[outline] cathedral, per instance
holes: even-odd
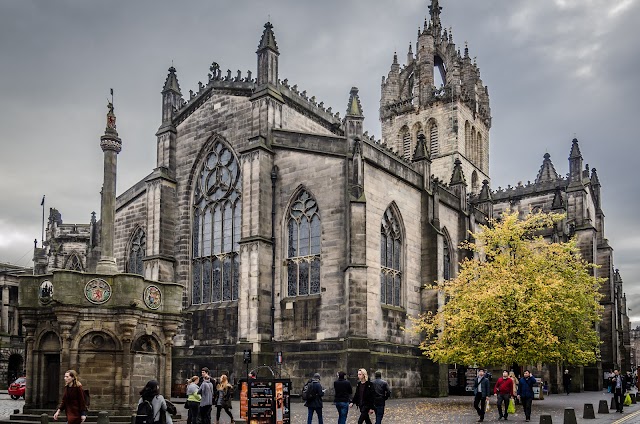
[[[488,91],[466,46],[461,49],[454,44],[452,33],[442,27],[439,0],[431,0],[429,15],[402,65],[395,54],[387,75],[382,78],[379,115],[382,139],[368,135],[357,87],[346,93],[344,117],[279,74],[280,53],[272,23],[266,23],[258,44],[256,75],[226,72],[213,62],[206,82],[184,96],[174,67],[169,68],[162,92],[161,123],[157,131],[157,161],[155,169],[116,198],[113,231],[113,270],[102,263],[101,218],[92,217],[89,224],[65,224],[58,209],[50,212],[44,248],[34,251],[34,273],[44,275],[60,270],[137,274],[151,281],[177,283],[182,287],[182,323],[177,330],[170,353],[170,382],[176,387],[207,365],[216,376],[225,371],[235,380],[245,376],[244,351],[252,350],[251,368],[275,364],[276,355],[282,352],[281,376],[291,378],[295,388],[316,371],[328,382],[342,369],[353,377],[359,367],[382,371],[397,396],[446,395],[456,383],[449,379],[446,365],[432,363],[421,354],[418,335],[404,329],[411,327],[410,317],[437,308],[442,299],[425,285],[456,276],[459,262],[468,254],[457,246],[482,224],[507,209],[565,212],[566,220],[547,235],[551,241],[577,237],[584,258],[601,266],[596,273],[608,279],[602,290],[605,315],[599,329],[602,341],[601,362],[574,372],[584,390],[602,388],[602,369],[629,366],[628,319],[621,278],[613,263],[613,251],[606,238],[597,170],[585,167],[577,139],[569,145],[569,175],[559,175],[547,154],[534,182],[491,190],[489,159],[491,116]],[[544,367],[546,379],[557,385],[561,379],[555,366]]]

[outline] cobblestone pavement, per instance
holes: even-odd
[[[19,409],[21,413],[24,405],[24,400],[21,398],[17,400],[13,400],[4,390],[4,393],[0,392],[0,418],[8,418],[12,414],[13,414],[15,409]]]

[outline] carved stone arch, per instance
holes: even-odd
[[[154,334],[149,334],[143,333],[137,335],[134,339],[131,345],[131,353],[139,353],[154,354],[163,355],[165,351],[163,343],[161,343],[159,338]]]
[[[72,270],[77,271],[84,272],[85,268],[80,254],[75,249],[68,254],[63,266],[64,269]]]
[[[478,191],[479,187],[479,179],[478,174],[476,170],[475,169],[472,173],[471,178],[471,186],[472,190],[474,193]]]
[[[140,225],[136,225],[130,234],[125,251],[125,272],[140,275],[144,275],[144,271],[142,263],[142,259],[146,256],[146,230]]]
[[[99,340],[91,340],[94,336],[99,335],[103,337],[103,339],[101,346],[112,346],[109,350],[122,350],[122,344],[117,334],[106,328],[99,329],[89,328],[91,329],[86,329],[78,334],[71,343],[71,349],[80,350],[90,350],[91,345],[96,346],[100,344]],[[107,348],[95,347],[99,350],[102,350]]]
[[[439,89],[441,84],[436,84],[436,80],[441,80],[443,87],[447,82],[447,77],[448,67],[444,58],[447,54],[443,55],[440,52],[436,51],[434,55],[433,62],[433,66],[434,86]],[[436,72],[438,72],[440,78],[436,78]]]
[[[395,201],[392,201],[384,211],[381,217],[380,236],[380,300],[382,304],[400,307],[406,304],[406,279],[405,275],[406,265],[406,231],[401,213]]]
[[[36,343],[37,350],[51,352],[59,352],[61,349],[61,342],[60,337],[55,331],[51,330],[43,330],[39,336]]]
[[[448,280],[454,276],[455,272],[453,258],[455,257],[454,253],[454,247],[449,233],[446,227],[443,227],[441,231],[443,235],[443,249],[442,253],[443,277],[444,280]]]

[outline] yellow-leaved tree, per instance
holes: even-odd
[[[602,280],[594,277],[591,272],[595,266],[581,259],[575,240],[553,244],[539,235],[562,220],[564,215],[544,213],[530,213],[522,220],[517,212],[508,211],[473,235],[474,243],[464,242],[460,247],[476,253],[473,259],[465,259],[456,278],[434,284],[432,288],[444,294],[445,304],[436,312],[426,313],[414,319],[414,329],[425,337],[421,345],[424,354],[436,362],[445,363],[496,365],[516,363],[529,364],[562,362],[578,365],[594,364],[599,354],[600,341],[596,328],[602,312],[599,290]]]

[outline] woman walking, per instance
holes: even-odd
[[[145,401],[147,401],[152,405],[153,413],[153,418],[154,424],[172,424],[172,419],[170,414],[166,412],[167,410],[167,405],[164,397],[159,394],[159,383],[155,380],[150,380],[140,392],[141,398],[139,399],[138,406]]]
[[[77,377],[77,372],[74,370],[67,370],[64,375],[64,380],[65,384],[63,397],[53,417],[56,422],[61,411],[65,411],[68,424],[80,424],[85,422],[87,413],[87,409],[84,397],[82,386]]]
[[[188,411],[187,424],[196,424],[197,420],[201,396],[197,393],[199,388],[198,386],[199,378],[198,376],[194,376],[188,380],[188,385],[186,390],[187,400],[187,407]]]
[[[368,424],[372,424],[369,415],[374,413],[375,390],[373,383],[368,380],[368,375],[365,369],[362,368],[358,370],[358,381],[354,397],[350,406],[357,405],[360,411],[360,416],[358,419],[358,424],[365,422]]]
[[[231,420],[231,424],[235,422],[232,414],[230,410],[232,406],[231,401],[233,393],[233,386],[229,384],[227,375],[222,374],[220,378],[220,382],[216,386],[216,391],[214,395],[214,404],[217,410],[216,413],[216,419],[215,424],[219,424],[220,420],[221,410],[224,409],[226,413],[227,413]]]

